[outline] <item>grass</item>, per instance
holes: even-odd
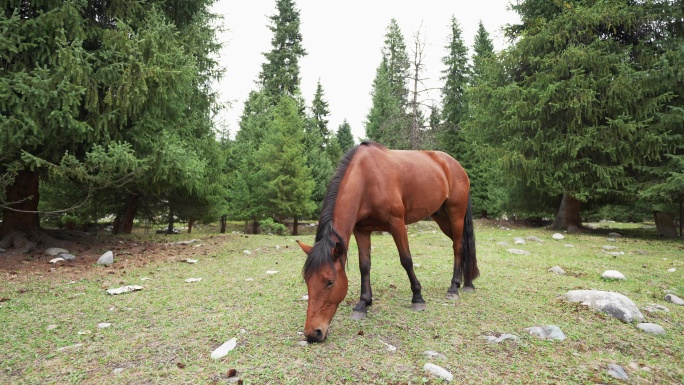
[[[411,293],[390,235],[374,234],[372,279],[374,303],[365,321],[352,321],[349,316],[359,294],[359,277],[355,243],[350,246],[349,293],[332,322],[332,332],[325,343],[302,346],[306,287],[300,273],[305,258],[292,237],[235,234],[202,238],[206,245],[196,248],[197,265],[185,264],[175,248],[168,248],[167,255],[141,267],[88,269],[81,279],[61,278],[59,274],[37,274],[1,272],[0,297],[11,299],[0,304],[0,383],[51,384],[230,383],[227,373],[232,368],[246,384],[359,383],[397,384],[442,382],[423,373],[422,366],[430,361],[452,372],[456,383],[579,383],[623,383],[607,375],[607,364],[615,363],[625,368],[632,384],[684,383],[684,308],[664,302],[664,290],[675,290],[680,297],[684,291],[684,250],[681,241],[665,241],[647,234],[641,237],[626,236],[610,243],[604,234],[566,234],[565,240],[553,241],[550,230],[521,228],[503,229],[486,222],[477,222],[476,233],[481,277],[475,281],[478,292],[462,294],[460,301],[450,302],[444,298],[451,278],[451,245],[432,222],[422,222],[409,227],[412,251],[428,308],[423,312],[409,311]],[[590,288],[624,293],[641,308],[651,302],[668,306],[670,313],[643,313],[647,320],[665,327],[666,336],[648,335],[631,325],[557,298],[569,290]],[[526,334],[524,327],[557,324],[568,337],[565,341],[543,341]],[[221,360],[210,359],[210,353],[229,338],[237,338],[237,347]],[[143,285],[142,291],[115,296],[106,295],[104,290],[126,284]],[[515,333],[521,340],[489,345],[482,336]],[[605,281],[599,277],[607,269],[618,270],[629,278],[625,281]],[[513,244],[513,238],[533,235],[545,240],[541,243]],[[600,248],[606,244],[617,246],[622,255],[609,256]],[[559,276],[546,271],[557,264],[569,274]],[[508,254],[507,247],[528,250],[532,255]],[[622,227],[618,231],[629,235],[648,231]],[[427,349],[443,354],[447,359],[426,357]],[[202,277],[201,283],[184,283],[190,277]],[[98,329],[100,322],[111,322],[111,328]],[[397,347],[395,352],[388,351],[387,343]],[[310,244],[313,235],[300,237]],[[266,270],[278,270],[278,274],[267,275]],[[511,246],[497,245],[504,240]]]

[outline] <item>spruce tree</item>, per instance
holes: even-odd
[[[313,121],[320,134],[323,141],[323,147],[327,147],[330,138],[330,134],[327,126],[328,124],[328,117],[330,113],[328,102],[324,100],[324,94],[322,86],[319,78],[314,96],[311,109]]]
[[[355,145],[355,143],[351,129],[351,127],[346,118],[338,128],[336,135],[337,141],[339,145],[340,149],[343,154],[345,153]]]

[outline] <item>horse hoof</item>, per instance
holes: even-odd
[[[458,293],[454,293],[448,292],[446,295],[446,299],[449,300],[458,300],[460,297]]]
[[[357,311],[353,311],[351,315],[351,319],[359,321],[360,320],[364,320],[366,317],[367,313],[365,312]]]
[[[424,311],[426,308],[426,304],[424,303],[412,303],[411,306],[411,310],[416,311]]]
[[[461,288],[462,293],[463,292],[475,292],[475,287],[473,286],[465,286]]]

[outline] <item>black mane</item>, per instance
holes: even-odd
[[[331,252],[338,241],[342,246],[345,255],[347,251],[347,246],[340,235],[333,226],[332,222],[335,205],[341,182],[351,161],[359,147],[373,144],[375,143],[365,141],[347,151],[340,162],[333,177],[330,182],[323,202],[314,244],[307,258],[303,268],[303,274],[306,279],[321,268],[325,264],[333,265],[333,260]]]

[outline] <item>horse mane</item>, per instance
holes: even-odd
[[[357,151],[361,146],[379,146],[378,144],[369,141],[365,141],[347,151],[342,158],[329,184],[323,201],[321,213],[319,218],[315,241],[311,251],[308,255],[303,268],[303,275],[306,280],[325,264],[333,265],[333,259],[331,253],[337,242],[341,243],[345,255],[347,251],[347,246],[341,236],[334,227],[332,222],[335,204],[341,183],[350,163]]]

